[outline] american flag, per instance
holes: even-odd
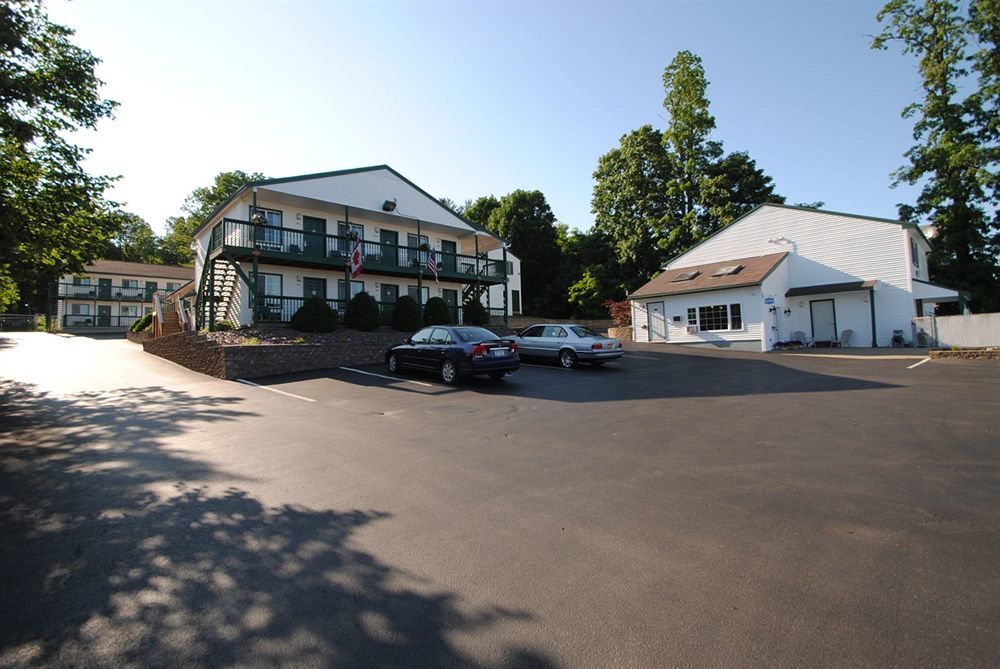
[[[432,248],[428,256],[427,263],[427,268],[434,274],[435,282],[439,284],[438,271],[438,267],[436,259],[436,251]]]
[[[350,261],[351,278],[355,278],[361,274],[362,270],[362,262],[361,239],[356,239]]]

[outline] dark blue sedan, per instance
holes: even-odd
[[[517,346],[514,342],[502,339],[490,330],[477,326],[437,325],[427,327],[419,331],[404,343],[390,348],[386,353],[385,359],[390,371],[395,373],[407,368],[438,372],[443,382],[450,385],[456,383],[460,377],[487,373],[493,380],[501,380],[507,374],[518,370],[520,365]]]

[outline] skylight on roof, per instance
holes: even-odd
[[[738,273],[744,267],[741,265],[734,265],[719,268],[710,276],[715,277],[720,277],[724,276],[731,275]]]
[[[671,280],[671,282],[676,282],[689,281],[693,279],[699,275],[700,271],[695,270],[695,271],[684,272],[680,273]]]

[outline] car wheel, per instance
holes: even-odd
[[[458,378],[458,372],[454,362],[450,360],[445,360],[441,366],[441,378],[444,383],[450,385],[455,384]]]
[[[562,367],[567,369],[571,369],[577,366],[578,360],[576,354],[571,350],[565,349],[559,352],[559,362]]]
[[[505,376],[507,372],[501,371],[494,371],[489,373],[490,378],[495,381],[501,381]]]
[[[395,373],[401,371],[401,365],[399,364],[397,356],[394,354],[390,354],[387,361],[388,368],[390,372]]]

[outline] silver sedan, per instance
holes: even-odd
[[[607,337],[585,326],[569,323],[547,323],[533,325],[518,333],[515,338],[520,355],[524,358],[535,358],[556,361],[564,368],[572,368],[577,366],[579,362],[588,362],[596,367],[610,360],[615,360],[623,357],[623,349],[620,340]]]

